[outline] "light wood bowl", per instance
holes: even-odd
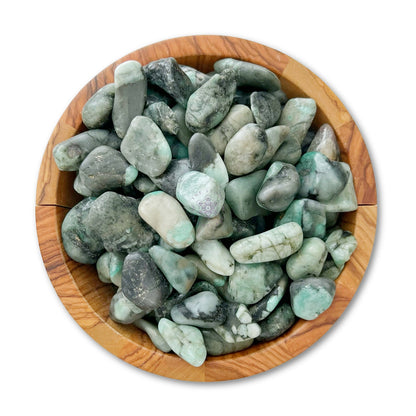
[[[36,199],[36,218],[39,243],[46,270],[55,289],[68,311],[80,326],[95,340],[114,355],[143,370],[175,379],[198,381],[215,381],[235,379],[253,375],[273,368],[298,355],[319,339],[337,320],[351,300],[361,281],[369,261],[375,237],[377,210],[376,186],[371,162],[365,144],[355,123],[345,107],[324,82],[302,65],[281,52],[251,41],[225,36],[191,36],[166,40],[137,50],[120,59],[102,71],[81,90],[66,109],[56,126],[46,148],[39,174]],[[277,74],[288,97],[310,97],[316,100],[318,110],[314,122],[315,129],[324,123],[329,123],[336,132],[341,150],[341,159],[351,165],[359,207],[356,212],[344,214],[342,218],[343,227],[353,232],[359,244],[336,283],[336,293],[333,303],[329,309],[313,321],[298,320],[288,332],[275,340],[255,345],[243,351],[218,357],[209,357],[201,367],[193,367],[172,353],[164,353],[156,349],[145,334],[132,325],[126,326],[115,323],[109,318],[109,304],[115,288],[99,282],[94,266],[79,264],[70,259],[64,251],[60,234],[61,223],[68,210],[82,198],[73,191],[74,172],[59,172],[51,155],[54,145],[86,129],[81,120],[81,111],[84,104],[95,91],[113,80],[114,68],[125,60],[137,60],[144,65],[151,61],[170,56],[175,57],[179,63],[193,66],[204,72],[212,71],[214,61],[227,57],[249,61],[264,66]]]

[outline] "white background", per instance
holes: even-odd
[[[387,414],[414,415],[415,331],[415,256],[414,193],[416,137],[415,36],[413,1],[256,1],[252,2],[202,1],[43,1],[2,2],[0,27],[1,185],[2,191],[0,239],[1,243],[0,358],[0,415],[147,414],[200,415],[225,414],[340,415]],[[53,128],[71,99],[93,76],[115,60],[136,49],[167,38],[194,34],[221,34],[246,38],[280,50],[301,62],[324,80],[341,99],[357,123],[365,139],[375,168],[379,201],[378,231],[372,259],[362,284],[347,310],[332,329],[315,345],[293,360],[267,373],[236,381],[206,384],[174,381],[150,374],[126,364],[106,351],[81,330],[62,305],[47,277],[38,249],[34,215],[36,181],[42,155]]]

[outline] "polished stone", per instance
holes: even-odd
[[[112,298],[110,304],[109,311],[109,315],[111,319],[115,322],[122,324],[130,324],[144,316],[147,313],[141,309],[128,299],[126,298],[121,289],[120,288]]]
[[[330,125],[325,123],[319,128],[314,137],[306,152],[317,151],[323,154],[328,157],[328,159],[335,161],[339,161],[340,155],[340,150],[337,141],[335,133],[333,129]]]
[[[199,217],[195,228],[196,236],[196,241],[205,240],[214,240],[226,238],[231,236],[233,232],[232,213],[227,203],[224,204],[218,215],[212,218]]]
[[[215,287],[220,287],[224,286],[227,278],[226,277],[214,272],[208,268],[198,255],[192,254],[188,254],[184,257],[191,261],[197,268],[197,277],[199,280],[207,282],[211,284]]]
[[[118,287],[122,286],[121,285],[122,269],[124,261],[126,255],[121,253],[116,253],[106,252],[101,255],[97,261],[96,266],[97,273],[100,280],[105,283],[112,283]]]
[[[177,120],[176,116],[172,109],[163,101],[159,101],[150,105],[144,110],[143,115],[153,120],[163,132],[174,135],[178,134],[179,128],[179,124]]]
[[[256,91],[251,94],[250,99],[250,107],[256,122],[260,126],[265,129],[267,129],[275,125],[279,118],[282,110],[280,102],[278,98],[272,93],[264,91]]]
[[[253,343],[253,339],[247,339],[242,341],[236,342],[231,343],[226,341],[212,329],[202,329],[201,331],[203,336],[205,345],[207,350],[207,354],[211,356],[218,356],[240,351],[249,348]]]
[[[344,265],[350,258],[352,254],[355,250],[357,246],[357,240],[351,232],[344,230],[340,229],[336,229],[328,236],[325,242],[328,251],[337,267],[342,268]]]
[[[257,337],[257,341],[269,341],[275,339],[281,335],[289,329],[296,321],[296,317],[294,314],[290,305],[286,303],[282,303],[284,304],[278,306],[266,319],[259,322],[261,330],[261,334]]]
[[[160,333],[157,326],[150,322],[144,319],[138,319],[134,321],[134,325],[145,332],[149,337],[155,347],[163,352],[168,352],[172,350]]]
[[[184,65],[180,65],[180,67],[190,80],[195,90],[201,86],[209,80],[212,77],[190,66]]]
[[[277,151],[282,145],[289,132],[289,127],[285,126],[274,126],[265,130],[266,133],[267,147],[266,151],[258,167],[259,169],[265,167],[272,159],[275,155]]]
[[[109,83],[100,89],[91,96],[85,104],[82,110],[82,119],[85,126],[89,129],[94,129],[101,128],[111,121],[115,92],[115,83]]]

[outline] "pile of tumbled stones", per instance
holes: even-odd
[[[111,301],[109,316],[117,323],[134,325],[146,332],[156,347],[165,352],[173,351],[193,366],[201,366],[207,355],[219,355],[239,351],[257,342],[275,339],[290,328],[298,318],[312,320],[328,309],[334,298],[337,278],[356,247],[355,236],[337,226],[338,213],[357,210],[357,202],[349,165],[339,161],[340,152],[333,129],[326,123],[315,132],[311,127],[316,111],[316,102],[310,98],[287,98],[276,75],[265,67],[229,58],[216,61],[213,73],[205,74],[170,57],[142,65],[136,61],[126,61],[115,68],[113,83],[104,86],[89,99],[82,110],[82,118],[87,130],[57,145],[52,152],[58,168],[64,171],[78,171],[73,188],[85,198],[67,213],[62,225],[62,241],[67,254],[78,263],[96,264],[99,280],[119,287]]]

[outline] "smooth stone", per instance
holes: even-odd
[[[227,203],[224,204],[218,215],[212,218],[199,217],[195,228],[196,236],[196,241],[205,240],[216,240],[229,237],[231,236],[233,232],[232,215],[231,210]]]
[[[274,91],[273,94],[277,97],[281,104],[282,105],[286,104],[288,100],[288,98],[286,94],[283,90],[279,89],[281,90]]]
[[[121,152],[109,146],[99,146],[90,152],[80,165],[78,175],[78,180],[82,185],[82,187],[75,185],[75,190],[82,195],[86,192],[86,196],[97,196],[106,191],[110,190],[114,190],[124,186],[130,185],[137,178],[138,172],[136,168],[128,163]],[[86,187],[87,192],[83,191]]]
[[[154,242],[155,236],[151,229],[142,221],[138,213],[139,200],[133,198],[124,196],[111,191],[107,191],[97,198],[93,203],[87,217],[86,222],[88,228],[102,241],[105,248],[108,252],[126,253],[138,250],[147,250]]]
[[[175,323],[195,326],[201,328],[213,328],[224,323],[227,317],[223,302],[219,297],[210,291],[203,291],[186,298],[181,302],[172,307],[171,314],[172,319]]]
[[[229,276],[233,274],[235,264],[234,260],[229,251],[220,241],[216,240],[203,240],[194,242],[191,247],[200,257],[204,264],[212,271],[220,275],[225,276]]]
[[[287,275],[283,274],[279,279],[271,291],[258,302],[250,306],[249,311],[252,316],[253,322],[259,322],[267,318],[275,309],[278,305],[286,291],[289,285],[289,279]]]
[[[121,289],[126,298],[143,310],[152,310],[162,305],[171,292],[171,287],[169,283],[153,261],[149,254],[137,251],[131,253],[126,256],[123,266],[122,273]]]
[[[285,126],[274,126],[265,130],[267,143],[267,148],[259,165],[258,170],[264,167],[270,162],[280,146],[281,146],[289,132],[289,127]]]
[[[158,188],[151,179],[147,176],[143,174],[139,174],[135,181],[133,182],[133,186],[139,191],[145,194],[158,190]]]
[[[170,107],[174,105],[175,105],[175,100],[169,95],[164,91],[162,89],[155,85],[150,85],[148,84],[147,88],[146,105],[147,107],[157,102],[161,102],[161,101],[165,103]]]
[[[337,212],[331,212],[325,211],[326,221],[326,226],[328,229],[336,225],[337,221],[338,221],[339,213]]]
[[[225,198],[225,194],[223,189],[215,179],[201,172],[194,171],[190,171],[179,178],[176,189],[176,197],[186,210],[192,214],[208,218],[212,218],[218,215],[224,204]]]
[[[85,126],[89,129],[99,129],[108,123],[111,119],[115,93],[115,83],[110,83],[101,88],[91,96],[85,104],[82,110],[82,120]]]
[[[136,61],[126,61],[116,67],[114,73],[115,93],[112,114],[112,119],[115,131],[120,138],[124,138],[131,123],[134,118],[142,114],[146,99],[147,81],[142,67],[140,63]]]
[[[112,283],[118,287],[122,286],[121,285],[122,269],[125,257],[125,254],[119,253],[113,253],[107,252],[102,254],[97,261],[96,266],[97,273],[100,280],[105,283]]]
[[[193,134],[194,133],[190,130],[189,130],[185,122],[185,118],[186,110],[184,107],[179,104],[177,104],[171,108],[174,113],[179,127],[177,134],[176,132],[176,135],[178,139],[184,146],[188,146],[189,141]]]
[[[344,264],[340,267],[338,267],[330,256],[329,255],[324,264],[321,272],[319,277],[324,277],[333,280],[337,279],[341,273],[344,267]]]
[[[221,325],[214,328],[215,332],[223,338],[226,342],[231,343],[240,342],[248,339],[252,339],[256,338],[260,335],[261,331],[259,324],[252,322],[252,317],[249,312],[246,305],[235,303],[227,303],[227,317],[225,322]]]
[[[197,89],[205,83],[212,77],[192,67],[185,65],[180,65],[180,67],[190,80],[195,90]]]
[[[156,85],[174,98],[176,102],[186,107],[188,100],[194,89],[192,82],[173,57],[168,57],[153,61],[143,67],[149,83]]]
[[[344,169],[340,162],[330,161],[324,154],[317,152],[308,152],[303,155],[296,167],[300,177],[301,185],[298,193],[299,197],[315,199],[322,203],[328,202],[339,194],[343,190],[347,183],[348,179],[348,175]]]
[[[153,120],[163,132],[174,135],[179,131],[179,125],[176,116],[172,109],[163,101],[159,101],[150,105],[144,110],[143,115]]]
[[[317,201],[305,198],[305,199],[294,200],[286,210],[283,217],[275,225],[275,226],[284,224],[290,222],[296,222],[302,227],[303,233],[305,238],[313,237],[324,238],[326,232],[327,218],[325,206]]]
[[[143,220],[148,224],[171,246],[178,249],[185,248],[191,245],[195,238],[195,231],[193,225],[182,207],[177,200],[168,194],[162,191],[155,191],[144,196],[138,207],[138,212]]]
[[[312,128],[310,128],[307,132],[302,142],[301,147],[302,154],[307,152],[310,145],[315,136],[317,131]]]
[[[104,250],[102,240],[92,233],[89,228],[86,221],[91,208],[96,198],[85,198],[68,211],[62,223],[61,230],[61,234],[64,248],[69,257],[79,263],[88,264],[95,264]]]
[[[251,94],[250,99],[250,107],[256,122],[260,126],[264,129],[267,129],[275,125],[279,118],[281,114],[282,109],[281,104],[278,98],[272,93],[264,91],[256,91]]]
[[[355,211],[358,207],[357,199],[354,186],[352,173],[348,164],[343,162],[338,162],[343,170],[347,176],[347,182],[345,186],[341,192],[330,200],[324,203],[325,209],[327,213],[332,212],[346,212]]]
[[[188,292],[197,278],[197,268],[193,263],[184,257],[161,247],[162,246],[154,245],[149,250],[149,254],[155,263],[175,290],[181,294],[184,294]]]
[[[191,138],[189,142],[188,148],[190,165],[192,170],[202,172],[216,180],[223,189],[229,181],[227,169],[224,162],[219,154],[215,150],[208,137],[201,133],[195,133]]]
[[[109,315],[111,319],[115,322],[122,324],[130,324],[144,316],[147,313],[141,309],[128,299],[126,298],[121,289],[120,288],[112,298],[110,304],[109,311]]]
[[[166,318],[162,318],[159,322],[158,329],[162,336],[173,351],[180,357],[193,366],[198,367],[202,365],[206,358],[207,353],[201,331],[194,327],[186,325],[179,325]]]
[[[249,348],[253,343],[254,339],[247,339],[242,341],[230,343],[226,341],[212,329],[202,329],[201,331],[203,336],[205,345],[207,350],[207,354],[211,356],[218,356],[240,351]]]
[[[296,321],[296,317],[292,310],[291,306],[287,302],[276,308],[267,318],[259,323],[261,329],[261,333],[259,337],[257,337],[257,341],[261,342],[265,341],[269,341],[275,339],[281,335],[289,329]]]
[[[225,192],[225,198],[235,216],[241,220],[247,220],[258,215],[265,215],[269,212],[257,204],[256,197],[257,193],[260,188],[266,174],[266,170],[260,170],[250,174],[233,179],[226,185]]]
[[[316,113],[316,102],[311,98],[293,98],[288,100],[282,110],[282,112],[278,122],[279,125],[285,125],[291,128],[288,137],[295,138],[300,146],[306,134],[311,125]]]
[[[236,104],[232,106],[225,117],[218,126],[208,132],[207,136],[217,152],[222,156],[223,155],[228,142],[243,126],[250,123],[254,123],[253,113],[247,105]]]
[[[167,353],[172,350],[160,333],[157,326],[150,322],[144,319],[138,319],[133,322],[135,326],[144,331],[149,337],[151,341],[155,347],[163,352]]]
[[[172,159],[172,154],[168,143],[159,127],[150,118],[143,116],[138,116],[133,119],[121,144],[120,149],[125,158],[139,171],[147,175],[152,177],[161,175],[165,171]]]
[[[342,268],[344,265],[350,258],[357,246],[357,241],[351,232],[341,229],[337,229],[332,232],[327,238],[325,242],[326,247],[334,262],[337,267]]]
[[[236,263],[235,266],[234,272],[229,278],[227,284],[227,290],[228,294],[227,299],[237,303],[243,303],[246,305],[251,305],[258,302],[271,291],[273,287],[283,275],[282,269],[277,263],[269,262],[271,263],[245,264]]]
[[[311,275],[318,277],[321,272],[328,253],[326,247],[325,242],[315,236],[310,238],[305,238],[301,248],[294,254],[290,256],[286,264],[286,271],[289,277],[293,280],[297,280],[305,277]]]
[[[171,149],[173,159],[182,159],[189,158],[188,148],[181,142],[177,139],[177,137],[172,135],[166,134],[165,137]]]
[[[120,148],[121,140],[114,132],[102,129],[95,129],[80,133],[56,145],[53,149],[53,156],[58,169],[62,171],[74,171],[78,170],[82,162],[92,150],[99,146],[106,145],[118,150]]]
[[[214,70],[220,73],[228,69],[233,70],[238,86],[249,86],[261,90],[272,91],[281,90],[280,80],[273,72],[262,66],[252,63],[231,58],[225,58],[214,62]]]
[[[250,123],[242,127],[229,141],[225,149],[224,156],[224,161],[229,174],[240,176],[250,173],[258,167],[262,161],[268,146],[265,130],[256,124]]]
[[[268,170],[261,186],[256,196],[256,200],[259,206],[270,211],[279,212],[286,210],[292,202],[300,187],[300,180],[296,169],[293,165],[277,161],[272,163]]]
[[[186,173],[190,172],[191,170],[190,164],[188,159],[184,158],[179,160],[172,160],[167,168],[164,173],[156,177],[152,177],[150,178],[158,188],[167,193],[173,197],[176,197],[176,192],[177,184],[180,178]]]
[[[291,306],[294,314],[298,317],[307,320],[312,320],[317,318],[322,313],[329,308],[332,303],[335,293],[336,287],[334,281],[326,278],[314,277],[305,277],[307,278],[300,279],[291,283],[290,288]]]
[[[297,140],[289,134],[289,131],[275,153],[271,159],[272,162],[277,161],[285,162],[286,163],[290,163],[294,165],[298,162],[302,155],[301,147]]]
[[[187,249],[185,248],[177,249],[170,245],[164,240],[160,237],[158,244],[163,248],[167,249],[165,250],[173,251],[178,253],[182,252]]]
[[[315,136],[309,146],[307,152],[315,151],[319,152],[323,154],[333,161],[339,161],[340,155],[340,151],[339,147],[334,130],[330,125],[325,123],[317,131]]]
[[[230,109],[233,101],[233,97],[236,89],[236,84],[233,71],[224,71],[223,73],[217,74],[212,77],[192,94],[189,98],[186,109],[185,118],[185,122],[189,130],[196,132],[200,132],[205,133],[219,124],[224,118]]]
[[[214,272],[208,268],[198,255],[192,254],[188,254],[184,257],[191,261],[197,268],[197,277],[199,280],[207,282],[211,284],[215,287],[223,287],[226,281],[226,277]]]
[[[251,263],[261,263],[283,259],[288,257],[301,248],[303,240],[303,235],[301,227],[296,222],[291,222],[271,229],[262,233],[239,240],[234,243],[230,246],[230,253],[237,262],[246,264]]]

